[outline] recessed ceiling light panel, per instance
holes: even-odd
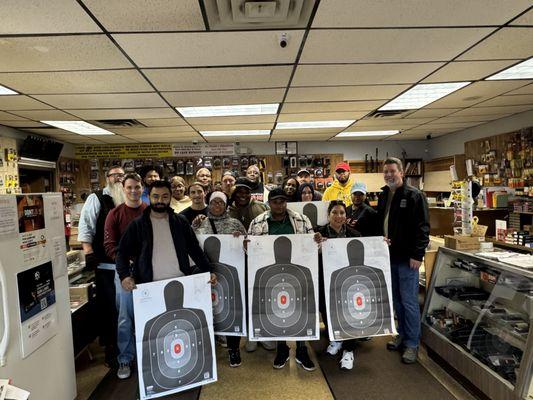
[[[255,136],[270,135],[271,130],[237,130],[233,131],[199,131],[205,137],[213,137],[234,136]]]
[[[91,124],[84,121],[40,121],[43,123],[49,125],[68,131],[78,134],[83,135],[114,135],[114,133],[101,128],[97,126]]]
[[[279,103],[275,103],[271,104],[260,104],[238,105],[211,106],[191,107],[176,107],[177,111],[186,118],[201,117],[230,116],[261,115],[276,114],[279,107]]]
[[[20,94],[8,88],[1,85],[0,86],[0,95],[15,95]]]
[[[395,135],[399,133],[399,130],[389,130],[385,131],[371,131],[349,132],[342,132],[335,136],[337,137],[367,137],[386,136],[390,136]]]
[[[533,79],[533,58],[529,59],[504,70],[485,79],[487,80],[498,80],[521,79]]]
[[[453,82],[451,83],[420,84],[413,87],[389,102],[379,109],[380,111],[387,110],[396,110],[419,109],[464,87],[472,82]]]
[[[315,121],[293,122],[278,122],[276,125],[276,129],[302,129],[325,128],[345,128],[355,122],[355,120],[333,120],[331,121]]]

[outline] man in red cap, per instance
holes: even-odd
[[[324,201],[339,200],[343,201],[347,207],[352,204],[351,199],[350,189],[353,184],[352,179],[350,179],[350,168],[348,163],[344,162],[341,162],[336,165],[335,172],[335,179],[332,185],[325,190],[322,200]]]

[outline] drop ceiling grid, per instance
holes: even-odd
[[[388,25],[385,13],[375,11],[386,8],[390,14],[392,5],[385,1],[365,1],[364,12],[373,17],[360,19],[344,18],[352,12],[343,8],[352,1],[321,2],[313,25],[303,46],[304,30],[289,30],[289,49],[277,48],[277,31],[227,32],[205,32],[198,1],[153,0],[145,9],[130,1],[120,0],[113,2],[56,0],[52,3],[70,4],[63,12],[79,12],[79,5],[85,6],[98,22],[80,16],[86,23],[70,30],[61,25],[54,28],[62,34],[54,36],[19,25],[21,37],[0,31],[0,57],[3,50],[31,43],[30,50],[15,49],[15,58],[28,60],[16,72],[0,67],[0,81],[35,100],[40,98],[47,103],[39,106],[50,110],[49,114],[63,110],[69,115],[88,120],[112,118],[161,119],[176,119],[184,124],[191,123],[191,127],[235,125],[216,122],[197,124],[193,119],[181,120],[173,106],[282,102],[278,118],[311,120],[328,116],[353,115],[360,118],[423,79],[454,80],[460,77],[476,80],[530,56],[530,44],[521,42],[530,37],[532,28],[521,27],[525,39],[511,36],[517,32],[515,27],[496,30],[521,13],[515,22],[527,20],[527,1],[516,1],[507,6],[479,7],[481,0],[457,2],[453,18],[441,18],[442,3],[434,2],[419,10],[417,20],[404,11],[394,17],[397,26]],[[181,26],[165,26],[173,10],[184,14]],[[513,49],[502,51],[498,44],[506,37],[514,37]],[[336,10],[340,17],[332,28],[322,17]],[[176,60],[171,57],[184,42],[189,54]],[[528,92],[511,93],[516,98],[508,100],[510,104],[523,101]],[[370,37],[382,46],[357,45]],[[153,49],[129,48],[141,41],[141,45],[158,44]],[[102,51],[93,57],[96,42],[101,43]],[[303,47],[300,62],[296,63],[298,47]],[[472,75],[464,76],[465,70],[475,69]],[[193,51],[203,45],[210,51]],[[9,0],[10,6],[20,11],[13,0]],[[66,59],[50,61],[50,55]],[[452,59],[464,52],[460,62]],[[73,43],[77,43],[77,54],[72,52]],[[361,29],[360,22],[373,24]],[[35,10],[24,10],[35,17]],[[165,6],[167,16],[160,15]],[[80,59],[90,61],[80,65]],[[464,68],[476,64],[479,68]],[[289,85],[293,68],[294,77]],[[15,110],[24,113],[32,110]]]

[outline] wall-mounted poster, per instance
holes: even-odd
[[[318,295],[318,249],[312,235],[277,235],[275,236],[251,236],[248,245],[248,284],[250,332],[249,337],[251,341],[274,340],[317,340],[319,336]]]
[[[209,272],[178,278],[137,285],[137,289],[133,293],[140,399],[148,399],[160,397],[186,390],[209,383],[215,382],[217,378],[211,298],[210,277]]]
[[[246,336],[246,323],[245,312],[246,308],[245,287],[245,255],[243,247],[243,238],[234,237],[230,235],[197,235],[199,242],[207,256],[213,268],[213,272],[217,275],[217,284],[211,287],[211,295],[213,310],[214,330],[216,334],[227,336]]]
[[[22,354],[23,358],[29,355],[52,337],[57,334],[57,312],[55,306],[56,300],[52,264],[50,261],[18,273],[17,280],[21,329]]]
[[[17,205],[18,221],[20,241],[20,249],[23,254],[25,264],[31,264],[37,261],[46,259],[50,256],[46,246],[47,242],[45,226],[44,207],[43,195],[39,194],[33,195],[16,195]]]
[[[330,202],[316,201],[310,202],[287,202],[287,208],[292,210],[300,214],[305,215],[308,217],[313,227],[326,225],[328,221],[328,215],[327,210]]]
[[[374,336],[387,335],[392,335],[396,333],[393,316],[392,293],[389,254],[388,247],[382,237],[329,239],[323,243],[322,251],[325,292],[329,338],[335,341]]]

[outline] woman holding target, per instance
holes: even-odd
[[[346,224],[347,217],[346,210],[346,205],[341,200],[332,200],[328,207],[328,223],[318,228],[315,234],[315,240],[318,244],[329,238],[341,238],[360,237],[361,234]],[[333,356],[337,355],[342,347],[343,353],[340,363],[341,369],[352,370],[355,357],[356,339],[342,341],[331,341],[327,349],[328,353]],[[321,313],[324,324],[327,324],[324,286],[324,279],[322,263],[322,259],[319,257],[319,309]]]

